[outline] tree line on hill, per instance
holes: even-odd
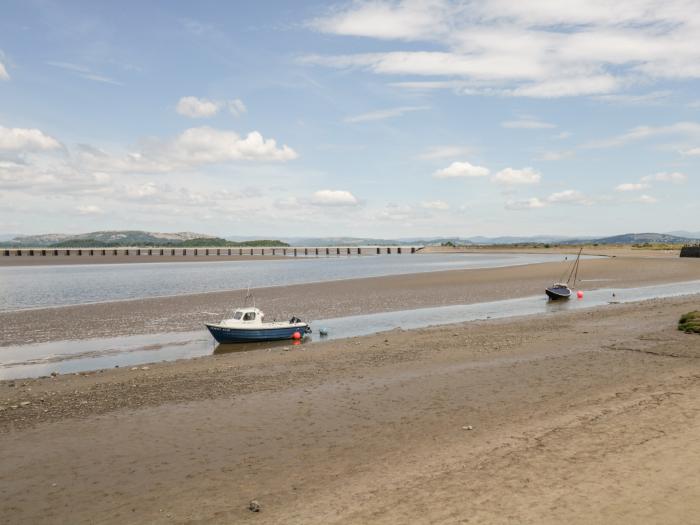
[[[286,247],[290,245],[278,240],[267,240],[267,239],[236,242],[216,237],[206,237],[184,240],[164,240],[156,242],[152,241],[147,242],[141,241],[132,242],[116,241],[105,242],[93,239],[70,239],[48,245],[49,248],[95,248],[118,247],[169,247],[176,248],[199,247]]]

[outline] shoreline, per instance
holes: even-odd
[[[422,523],[471,521],[481,523],[687,522],[700,511],[698,466],[700,418],[699,336],[676,330],[678,315],[697,307],[698,296],[609,305],[536,317],[481,321],[407,331],[402,330],[293,348],[211,357],[51,378],[0,382],[0,442],[13,488],[1,487],[3,515],[11,522],[73,522],[134,523],[329,522]],[[263,511],[254,515],[245,508],[251,499],[259,500]]]
[[[374,255],[359,255],[354,253],[350,255],[301,255],[297,256],[263,255],[189,255],[185,256],[179,255],[132,255],[128,256],[122,255],[44,256],[0,256],[0,267],[89,265],[98,264],[162,263],[179,262],[207,262],[242,261],[352,257],[365,257]],[[536,255],[543,254],[574,255],[578,254],[578,246],[559,246],[547,248],[520,247],[504,245],[502,246],[467,246],[461,247],[427,246],[412,254],[401,254],[405,255],[438,254],[529,254]],[[637,257],[664,258],[679,257],[680,249],[663,249],[635,248],[629,245],[603,245],[601,246],[585,246],[582,255],[613,257]],[[294,250],[294,246],[286,248]]]
[[[451,270],[321,282],[256,289],[256,300],[269,317],[283,319],[294,315],[308,320],[436,306],[467,304],[535,295],[541,292],[562,269],[561,263],[541,263],[501,268]],[[54,307],[0,312],[0,347],[60,340],[189,331],[200,328],[205,322],[222,318],[242,301],[243,290],[225,291]],[[589,290],[601,288],[620,288],[696,280],[700,275],[700,267],[695,260],[685,259],[615,257],[586,261],[582,287]]]

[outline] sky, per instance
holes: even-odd
[[[223,236],[289,237],[329,236],[392,237],[503,235],[594,235],[700,229],[700,3],[692,0],[559,0],[407,1],[122,2],[5,0],[0,8],[0,234],[74,233],[110,229],[138,229],[167,232],[190,231]]]

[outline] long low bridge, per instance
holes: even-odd
[[[153,257],[166,258],[189,257],[242,257],[246,256],[271,257],[320,257],[369,255],[414,254],[424,247],[415,245],[411,246],[400,245],[392,246],[379,246],[285,247],[138,247],[87,247],[73,248],[69,247],[55,248],[42,247],[34,248],[0,248],[0,258],[50,258],[83,257],[105,258],[114,257]]]

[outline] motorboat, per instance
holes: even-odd
[[[216,341],[222,344],[248,342],[275,341],[289,339],[300,339],[306,334],[310,333],[311,329],[308,323],[302,321],[296,317],[292,317],[289,321],[278,321],[264,322],[264,313],[256,307],[243,307],[235,310],[232,318],[225,319],[218,323],[206,323],[205,325]]]
[[[582,248],[581,248],[572,266],[567,279],[566,282],[558,282],[546,288],[545,291],[550,300],[570,299],[572,292],[568,284],[575,285],[578,275],[579,264]]]

